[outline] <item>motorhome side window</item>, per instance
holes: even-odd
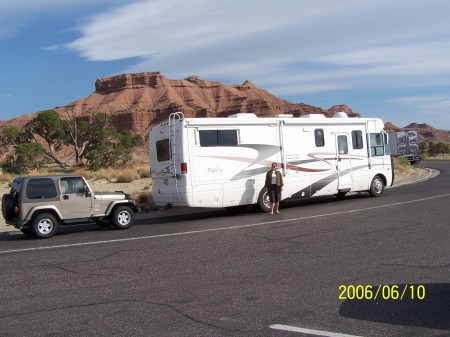
[[[354,130],[356,131],[352,131],[352,139],[353,149],[363,149],[363,142],[362,131],[358,130]]]
[[[169,139],[165,139],[156,142],[156,146],[157,158],[158,162],[167,161],[170,159],[170,146]]]
[[[315,129],[314,132],[315,139],[315,143],[316,147],[324,147],[325,143],[324,138],[324,134],[323,129]]]
[[[237,139],[237,130],[199,130],[200,145],[203,147],[226,146],[237,146],[238,142]]]
[[[380,133],[376,133],[378,134],[370,134],[370,138],[371,154],[373,156],[380,156],[384,155],[383,135]]]

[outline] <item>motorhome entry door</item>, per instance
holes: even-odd
[[[349,153],[349,138],[347,133],[336,133],[336,167],[338,179],[338,189],[341,190],[350,189],[352,186],[352,168],[351,157]]]

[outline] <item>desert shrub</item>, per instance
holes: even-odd
[[[150,178],[151,174],[150,176],[150,168],[148,167],[146,168],[138,168],[137,171],[138,175],[139,173],[140,178]]]
[[[115,169],[108,167],[110,168],[107,168],[101,169],[95,172],[95,179],[104,179],[111,182],[115,181],[118,175],[124,171]]]
[[[149,199],[149,195],[147,194],[140,194],[138,197],[139,204],[148,204]]]
[[[129,183],[140,178],[138,174],[136,172],[132,171],[124,171],[126,172],[122,172],[117,175],[117,179],[116,182],[119,183]]]
[[[13,177],[10,173],[2,173],[4,174],[0,174],[0,182],[6,183],[10,183],[12,181]]]
[[[395,164],[400,165],[410,165],[410,162],[404,157],[396,157],[394,161],[394,166]]]
[[[87,179],[94,179],[95,177],[95,172],[85,169],[87,168],[82,167],[74,170],[73,173],[76,174],[82,175]]]
[[[394,170],[396,175],[399,175],[406,174],[411,171],[413,170],[413,169],[410,163],[406,158],[402,157],[398,157],[394,158]]]

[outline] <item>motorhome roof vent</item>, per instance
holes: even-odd
[[[253,113],[238,113],[230,115],[229,114],[228,118],[257,118],[257,116]]]
[[[333,118],[348,118],[348,116],[345,112],[341,111],[340,112],[336,112],[333,116]]]
[[[300,116],[300,118],[318,119],[325,119],[326,117],[322,114],[308,114]]]

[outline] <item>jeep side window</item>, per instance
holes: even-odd
[[[28,199],[33,199],[54,198],[57,196],[57,193],[55,185],[52,179],[46,178],[35,178],[28,181],[26,194]]]
[[[79,178],[62,178],[60,181],[60,185],[61,193],[63,194],[84,193],[85,193],[86,189],[86,185],[84,183],[83,179]]]

